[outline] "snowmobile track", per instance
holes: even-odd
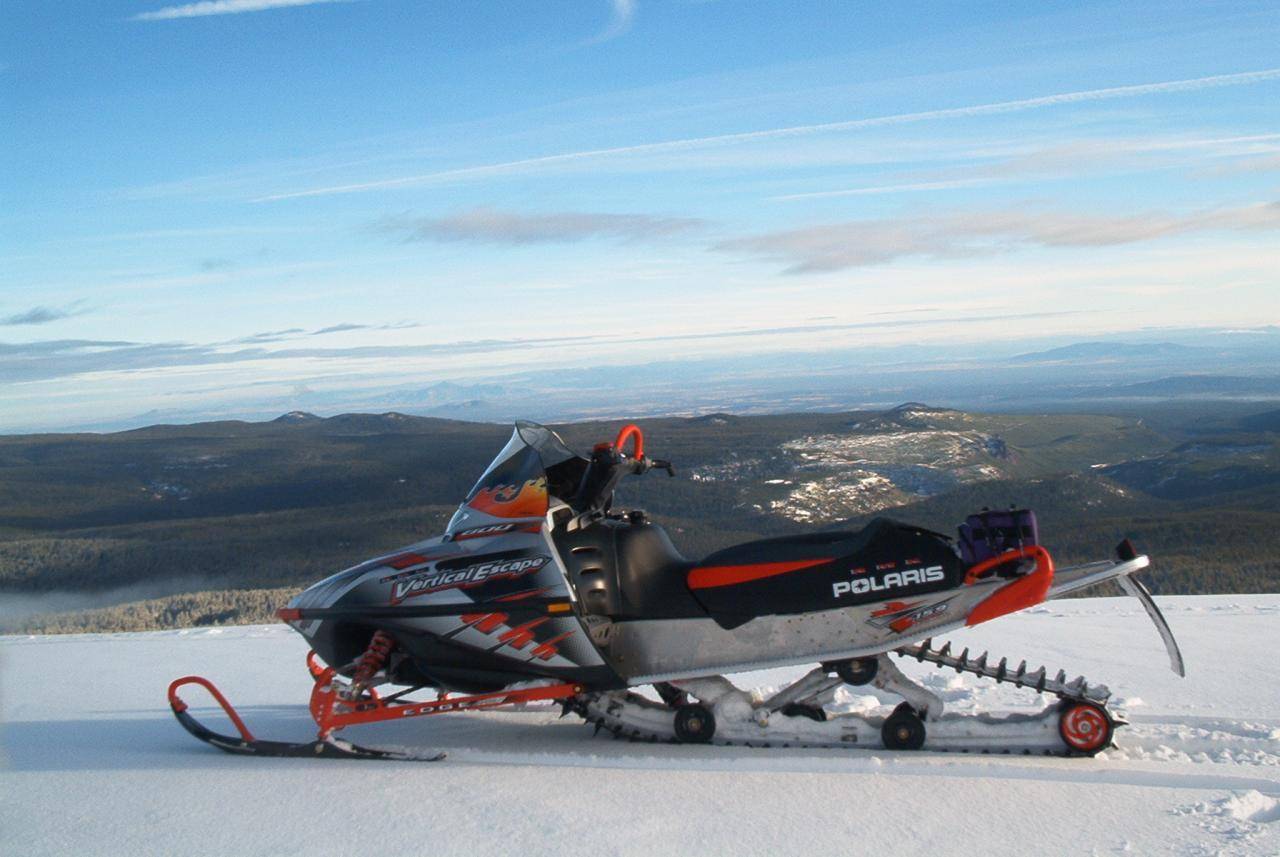
[[[935,651],[931,639],[920,644],[897,649],[899,656],[974,675],[1056,696],[1065,703],[1083,703],[1101,708],[1114,726],[1125,725],[1127,721],[1104,708],[1110,693],[1104,685],[1090,685],[1082,676],[1068,682],[1063,671],[1050,679],[1044,667],[1028,672],[1025,660],[1011,671],[1004,657],[993,667],[986,652],[976,658],[968,658],[968,648],[959,656],[951,656],[949,642]],[[598,732],[608,730],[614,739],[642,743],[684,744],[673,730],[662,732],[650,725],[653,713],[675,710],[669,706],[628,691],[582,694],[563,701],[563,713],[577,713]],[[707,743],[719,746],[739,746],[757,748],[884,750],[855,740],[737,740],[716,734]],[[1082,754],[1068,747],[1018,746],[1015,741],[1009,746],[960,747],[948,746],[945,739],[923,747],[928,751],[973,755],[1005,755],[1076,757]]]

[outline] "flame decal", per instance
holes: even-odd
[[[501,485],[478,490],[467,503],[469,507],[489,515],[502,518],[521,518],[542,516],[546,514],[549,504],[545,476],[527,481],[520,485]]]

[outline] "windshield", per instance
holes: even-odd
[[[527,518],[543,516],[548,512],[551,494],[561,495],[563,491],[576,489],[576,485],[558,486],[554,474],[549,487],[548,471],[554,469],[553,474],[576,469],[556,466],[585,461],[571,451],[554,431],[532,422],[518,421],[510,439],[481,476],[451,521],[448,529],[451,533],[463,526],[474,526],[481,523],[480,516],[503,518]]]

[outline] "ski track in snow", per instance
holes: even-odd
[[[350,728],[343,735],[367,745],[448,751],[448,760],[434,763],[239,758],[197,743],[174,722],[164,698],[169,679],[194,672],[215,680],[259,736],[302,740],[315,731],[304,706],[310,686],[303,639],[281,625],[108,635],[0,638],[0,854],[300,854],[401,853],[646,854],[661,852],[746,855],[791,853],[1280,855],[1280,595],[1163,597],[1159,600],[1187,658],[1188,679],[1173,676],[1157,634],[1136,602],[1125,598],[1059,601],[952,636],[953,644],[1107,683],[1132,724],[1119,730],[1118,746],[1093,759],[844,750],[757,749],[639,744],[613,740],[554,710],[446,715]],[[1045,703],[1037,694],[909,661],[899,661],[957,711],[1034,710]],[[885,713],[895,698],[843,687],[831,709]],[[791,667],[734,677],[741,687],[780,686],[805,671]],[[186,694],[197,716],[225,732],[232,728],[197,688]]]

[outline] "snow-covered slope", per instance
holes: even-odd
[[[0,703],[4,765],[0,773],[0,852],[7,854],[506,854],[984,854],[1278,854],[1280,843],[1280,595],[1160,598],[1187,658],[1188,679],[1171,675],[1159,639],[1135,600],[1097,599],[1058,602],[957,635],[954,642],[1107,682],[1134,724],[1120,731],[1119,747],[1095,759],[1077,759],[640,745],[614,741],[552,711],[448,715],[348,730],[359,743],[444,748],[450,758],[437,764],[236,758],[197,743],[174,722],[163,699],[167,681],[197,672],[217,681],[260,736],[302,739],[313,733],[304,705],[309,686],[303,641],[281,625],[134,634],[0,638]],[[1037,706],[1036,695],[909,663],[957,709]],[[787,670],[737,677],[741,686],[777,684],[800,671]],[[842,706],[866,709],[878,700],[846,693]],[[223,726],[211,709],[199,708],[201,719]]]

